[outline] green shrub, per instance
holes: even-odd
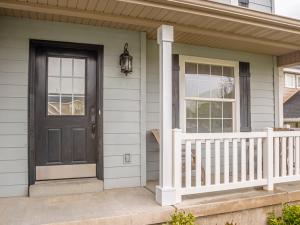
[[[171,216],[171,220],[167,223],[163,225],[196,225],[195,223],[196,219],[194,215],[191,213],[186,214],[184,211],[177,211],[172,215]]]
[[[274,212],[270,214],[269,213],[268,221],[268,225],[299,225],[300,223],[300,205],[285,205],[283,208],[281,217],[276,217],[275,213]]]
[[[232,222],[234,221],[230,222],[226,222],[226,224],[224,225],[238,225],[235,223]]]

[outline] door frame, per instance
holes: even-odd
[[[103,53],[104,47],[103,45],[87,44],[68,42],[48,41],[44,40],[29,39],[29,68],[28,91],[28,176],[29,186],[34,184],[36,180],[36,161],[35,157],[36,153],[36,127],[35,98],[35,89],[36,81],[35,64],[36,56],[35,52],[38,47],[45,47],[62,48],[76,50],[87,50],[95,52],[97,56],[96,81],[97,79],[96,92],[96,97],[97,111],[96,109],[97,115],[97,146],[96,150],[97,154],[96,165],[96,174],[98,179],[103,180]]]

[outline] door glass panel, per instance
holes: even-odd
[[[60,76],[60,58],[54,57],[49,57],[48,60],[48,76]]]
[[[84,115],[85,110],[84,97],[85,96],[74,96],[73,105],[73,115]]]
[[[74,59],[74,76],[80,77],[84,77],[85,75],[85,60],[83,59]]]
[[[49,77],[48,80],[48,93],[51,94],[60,94],[60,79],[56,77]]]
[[[73,86],[73,94],[82,94],[83,96],[85,89],[84,91],[85,87],[85,80],[80,78],[74,78],[73,81],[74,81]]]
[[[71,96],[72,92],[72,78],[61,78],[61,93],[64,94],[70,94]]]
[[[60,95],[48,95],[48,115],[60,115]]]
[[[72,76],[73,72],[73,59],[71,58],[61,58],[61,66],[62,76]]]
[[[72,115],[72,106],[73,102],[72,99],[72,95],[62,95],[61,98],[61,114],[64,115]]]
[[[48,116],[57,115],[66,115],[70,116],[75,115],[85,115],[85,97],[86,89],[85,91],[86,67],[86,59],[65,58],[53,57],[48,57],[48,89]]]

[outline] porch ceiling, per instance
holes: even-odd
[[[238,7],[220,4],[206,0],[96,0],[0,0],[0,15],[34,19],[65,22],[134,30],[145,31],[149,39],[156,39],[156,30],[162,23],[173,25],[175,30],[175,41],[177,42],[221,48],[276,55],[283,55],[300,49],[300,21],[283,17],[258,12]]]

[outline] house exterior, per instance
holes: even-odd
[[[284,107],[283,105],[284,111],[284,123],[288,125],[293,128],[298,128],[299,126],[299,115],[300,117],[297,107],[298,109],[299,99],[298,101],[299,87],[300,83],[299,82],[299,69],[297,66],[290,68],[285,68],[284,71],[285,82],[284,83],[284,93],[283,97]]]
[[[60,1],[0,1],[0,197],[27,196],[31,187],[44,180],[94,177],[103,182],[104,189],[145,186],[148,181],[159,181],[156,191],[157,201],[163,205],[171,205],[180,201],[182,195],[257,186],[263,186],[271,190],[275,183],[299,180],[299,158],[282,159],[273,172],[273,155],[279,159],[279,142],[284,143],[286,139],[297,142],[299,133],[274,133],[270,128],[283,126],[282,90],[283,76],[282,68],[299,62],[300,21],[272,15],[274,8],[272,1],[217,1],[228,5],[210,1],[156,1],[124,0],[102,1]],[[128,42],[128,52],[133,57],[132,64],[133,71],[127,74],[120,72],[120,55],[124,52],[124,44]],[[155,128],[160,134],[160,145],[152,134]],[[284,168],[288,165],[288,172],[284,169],[278,174],[279,168]],[[297,145],[289,150],[297,153]],[[185,178],[185,187],[180,185]]]

